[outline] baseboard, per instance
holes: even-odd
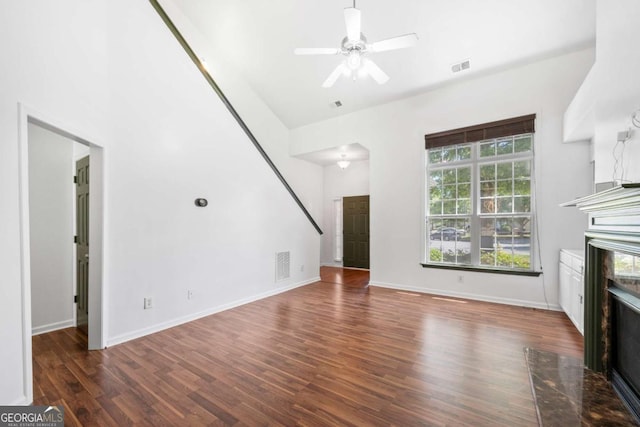
[[[32,404],[33,402],[28,400],[26,396],[21,396],[20,398],[9,404],[7,405],[10,406],[28,406]]]
[[[218,306],[171,320],[152,326],[116,336],[107,340],[107,347],[119,344],[177,326],[230,309],[253,302],[276,295],[300,287],[319,281],[319,276],[314,278],[279,288],[266,292]]]
[[[371,271],[368,269],[352,267],[344,267],[342,263],[322,263],[321,266],[324,267],[332,267],[341,268],[349,270],[369,271]]]
[[[341,262],[331,262],[327,263],[321,263],[320,265],[323,267],[333,267],[342,268],[343,266]]]
[[[32,328],[32,336],[55,331],[61,329],[69,328],[74,326],[74,320],[72,319],[63,321],[49,324]]]
[[[563,311],[561,307],[556,304],[548,305],[545,303],[531,301],[506,298],[494,297],[469,293],[443,291],[439,289],[435,289],[389,283],[381,282],[370,282],[370,286],[374,286],[392,289],[442,296],[459,298],[508,305],[517,306],[555,311]]]

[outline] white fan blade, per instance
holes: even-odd
[[[348,70],[347,66],[343,63],[339,64],[341,65],[338,65],[325,81],[322,85],[323,88],[331,88],[340,76],[346,70]]]
[[[336,48],[294,48],[294,54],[299,55],[334,55],[340,53],[340,50]]]
[[[367,73],[379,84],[384,84],[389,80],[389,76],[383,71],[372,61],[368,59],[365,59],[364,67]]]
[[[379,52],[398,49],[410,47],[414,46],[417,43],[418,39],[417,35],[414,33],[404,35],[380,41],[371,44],[366,47],[373,52]]]
[[[347,37],[349,41],[359,41],[361,36],[361,13],[359,9],[353,8],[345,8],[344,11],[345,22],[347,31]]]

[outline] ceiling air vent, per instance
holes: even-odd
[[[290,278],[290,252],[280,252],[276,253],[276,282],[284,280]]]
[[[457,73],[461,71],[468,70],[470,67],[470,62],[468,59],[459,63],[453,64],[451,67],[453,73]]]

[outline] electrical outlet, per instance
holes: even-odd
[[[152,302],[152,298],[148,297],[146,298],[144,298],[144,309],[151,309],[153,306]]]
[[[188,300],[191,300],[193,297],[193,292],[192,290],[188,290],[187,292],[187,296]]]
[[[300,267],[300,272],[304,272],[304,269],[305,267],[306,266],[302,265]]]
[[[458,275],[458,283],[464,283],[464,276],[462,275]]]

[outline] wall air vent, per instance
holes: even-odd
[[[329,104],[330,108],[338,108],[342,106],[343,105],[341,101],[339,100],[335,100],[337,101],[334,101]]]
[[[457,73],[461,71],[468,70],[470,67],[470,62],[468,59],[458,63],[454,64],[450,67],[453,73]]]
[[[290,252],[280,252],[276,253],[276,282],[284,280],[290,278]]]

